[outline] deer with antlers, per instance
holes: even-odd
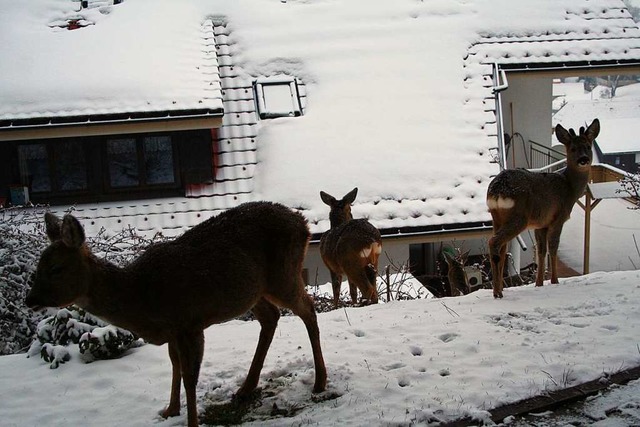
[[[559,124],[555,128],[556,137],[566,148],[566,168],[559,172],[547,173],[529,171],[522,169],[511,169],[500,172],[489,184],[486,201],[493,220],[493,235],[489,241],[489,246],[492,275],[493,294],[495,298],[503,298],[503,284],[502,277],[505,264],[507,243],[528,228],[534,229],[537,252],[537,265],[536,286],[543,286],[547,250],[550,256],[551,283],[558,284],[557,267],[557,252],[563,225],[569,218],[573,206],[586,190],[592,161],[592,145],[600,130],[599,120],[595,119],[587,128],[581,127],[578,134],[572,129],[568,131]]]

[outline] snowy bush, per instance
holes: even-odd
[[[60,310],[54,315],[44,319],[37,325],[36,339],[32,344],[28,352],[28,356],[40,355],[44,360],[50,363],[53,370],[71,358],[66,347],[70,344],[78,344],[80,353],[84,355],[84,360],[88,362],[98,359],[108,359],[118,357],[136,343],[137,337],[130,332],[105,323],[96,317],[77,307],[72,306]]]
[[[24,304],[24,300],[31,286],[29,282],[42,251],[48,245],[43,218],[46,207],[0,209],[0,355],[16,353],[28,349],[30,355],[41,354],[44,359],[56,366],[64,362],[63,351],[58,347],[73,344],[80,344],[80,350],[87,355],[87,359],[116,357],[132,345],[136,339],[130,332],[117,328],[110,327],[89,314],[77,308],[62,309],[54,315],[43,320],[43,314],[31,311]],[[105,258],[118,265],[126,264],[151,244],[165,239],[160,233],[148,239],[130,228],[114,235],[102,230],[95,236],[87,239],[88,245],[97,256]]]
[[[32,340],[38,323],[43,315],[30,311],[24,304],[24,299],[30,287],[28,283],[41,252],[45,248],[47,243],[42,218],[45,212],[45,208],[34,208],[20,209],[16,208],[0,209],[0,355],[11,354],[22,351],[28,347]]]

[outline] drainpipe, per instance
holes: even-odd
[[[494,86],[492,91],[495,97],[498,140],[499,165],[501,170],[505,170],[507,165],[506,156],[506,150],[504,138],[504,128],[502,102],[500,93],[509,87],[505,71],[500,69],[498,64],[494,62],[493,69],[493,76]]]

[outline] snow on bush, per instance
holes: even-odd
[[[47,242],[42,219],[45,209],[37,208],[19,209],[14,208],[0,209],[0,355],[5,355],[23,351],[28,347],[32,340],[38,323],[43,315],[30,311],[24,304],[24,299],[29,288],[29,279],[34,269],[41,252],[46,246]]]
[[[24,304],[24,300],[31,286],[30,279],[35,269],[41,252],[48,245],[43,218],[46,207],[0,209],[0,310],[0,355],[16,353],[27,349],[30,356],[38,354],[55,368],[69,359],[68,352],[64,347],[73,344],[78,344],[87,361],[117,357],[137,342],[137,337],[125,330],[108,325],[86,312],[74,306],[59,310],[55,315],[43,319],[43,314],[31,311]],[[118,265],[125,265],[151,244],[166,239],[159,234],[149,238],[139,235],[136,230],[130,228],[110,236],[104,229],[95,236],[87,239],[88,245],[97,256],[105,258]]]
[[[71,358],[66,346],[72,344],[78,344],[80,353],[84,355],[84,360],[88,362],[98,359],[108,359],[118,357],[135,344],[137,337],[129,331],[107,324],[83,310],[72,306],[67,308],[60,309],[55,315],[43,319],[37,326],[36,338],[33,342],[28,352],[29,357],[39,354],[46,361],[51,363],[50,367],[54,369]]]

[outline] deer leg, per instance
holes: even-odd
[[[203,330],[196,330],[182,331],[178,336],[176,340],[178,353],[180,361],[181,371],[184,384],[187,402],[187,411],[188,427],[198,427],[198,420],[196,396],[196,389],[204,348],[204,337]]]
[[[349,271],[347,273],[350,285],[354,283],[354,288],[359,289],[362,295],[363,304],[376,304],[378,301],[378,296],[376,286],[370,282],[368,272],[368,267],[357,265]]]
[[[263,367],[266,356],[274,336],[280,315],[279,309],[273,304],[263,298],[251,310],[254,315],[261,325],[261,329],[257,346],[248,374],[243,384],[236,394],[236,398],[243,399],[248,397],[256,388],[258,384],[260,373]]]
[[[494,235],[490,238],[489,243],[490,259],[492,270],[492,281],[494,298],[502,298],[504,265],[506,260],[506,247],[509,241],[517,237],[527,226],[527,219],[516,215],[506,218],[501,218],[504,214],[503,210],[491,210],[491,214],[493,219]]]
[[[349,291],[351,299],[352,304],[355,305],[357,304],[358,300],[357,301],[358,290],[357,286],[349,279],[348,278]]]
[[[552,284],[558,284],[557,265],[557,253],[559,245],[562,228],[563,224],[561,224],[557,227],[550,228],[549,235],[549,249],[550,259],[551,281]]]
[[[502,298],[503,296],[502,289],[503,291],[503,274],[506,255],[506,244],[496,240],[496,235],[489,240],[490,260],[492,275],[492,280],[493,294],[494,298]]]
[[[301,293],[298,300],[294,304],[285,306],[291,309],[293,313],[300,317],[305,324],[311,344],[314,359],[315,373],[315,382],[313,392],[318,393],[322,392],[326,389],[327,375],[326,369],[321,349],[319,330],[317,322],[317,317],[312,299],[307,295]]]
[[[331,279],[332,283],[333,295],[334,308],[338,308],[340,297],[341,284],[342,280],[342,275],[337,274],[332,271],[331,272]]]
[[[170,400],[168,407],[161,413],[162,417],[166,418],[179,415],[180,413],[180,390],[182,377],[181,372],[181,367],[179,354],[175,342],[170,341],[168,345],[169,356],[172,364],[172,380]]]
[[[537,261],[536,286],[543,286],[544,279],[545,275],[545,266],[547,251],[547,239],[548,229],[537,229],[534,231],[537,249]]]

